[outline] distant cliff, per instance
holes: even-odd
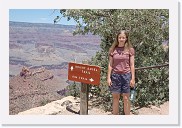
[[[54,76],[54,74],[50,71],[46,69],[44,71],[40,70],[42,68],[36,68],[34,69],[30,69],[30,70],[27,74],[20,72],[20,74],[10,77],[9,88],[9,113],[10,115],[19,113],[19,112],[36,107],[44,105],[52,101],[58,100],[64,97],[60,95],[56,92],[60,89],[62,89],[62,86],[58,78],[59,77]]]

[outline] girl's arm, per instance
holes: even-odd
[[[134,87],[135,83],[135,66],[134,59],[134,55],[130,56],[130,63],[131,73],[132,77],[130,83],[131,87]]]
[[[109,54],[109,59],[108,68],[108,72],[107,76],[108,74],[107,78],[107,82],[109,86],[113,83],[111,83],[111,78],[110,78],[112,70],[113,58],[111,54]]]

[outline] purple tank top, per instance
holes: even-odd
[[[109,53],[111,54],[109,55],[113,57],[112,72],[120,74],[127,73],[131,72],[130,65],[130,57],[134,55],[135,53],[135,52],[133,48],[129,48],[131,49],[128,51],[124,51],[124,47],[116,47],[112,53]]]

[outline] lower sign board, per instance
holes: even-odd
[[[69,63],[68,70],[68,80],[77,81],[75,82],[80,82],[88,84],[99,85],[100,83],[100,67],[98,66],[93,66],[85,64]]]

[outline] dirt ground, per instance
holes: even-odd
[[[141,115],[168,115],[169,113],[169,102],[165,102],[165,103],[159,106],[160,107],[153,106],[145,107],[137,109],[136,107],[136,114]]]
[[[152,106],[139,108],[135,108],[135,111],[134,111],[129,114],[134,115],[168,115],[169,113],[169,102],[165,102],[165,103],[159,106],[160,107]],[[111,112],[105,112],[102,110],[98,110],[100,109],[92,108],[94,109],[88,110],[88,113],[91,115],[112,115]]]

